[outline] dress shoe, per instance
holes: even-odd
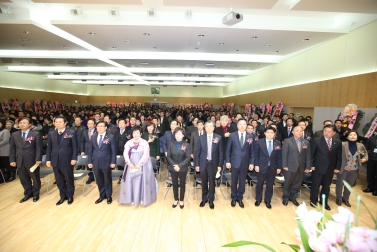
[[[33,198],[33,202],[37,202],[39,200],[39,196],[34,196]]]
[[[236,206],[236,201],[232,200],[231,202],[231,206],[234,207]]]
[[[203,207],[205,206],[205,205],[208,201],[207,200],[205,201],[201,201],[200,205],[198,206]]]
[[[73,197],[69,197],[68,200],[68,205],[71,205],[72,204],[74,200],[73,201]]]
[[[178,204],[178,200],[176,204],[173,203],[172,208],[176,208]]]
[[[220,187],[220,182],[216,182],[216,187]]]
[[[183,209],[184,208],[184,204],[180,204],[180,209]]]
[[[271,204],[269,203],[271,202],[265,202],[267,208],[270,209],[272,208]]]
[[[326,210],[330,211],[332,209],[329,207],[330,206],[326,204],[325,207]]]
[[[290,200],[295,206],[299,206],[300,205],[297,201],[296,199],[292,199],[294,200]]]
[[[375,191],[371,194],[374,196],[377,196],[377,191]]]
[[[346,200],[342,199],[342,201],[347,207],[351,207],[351,206],[348,200]]]
[[[57,184],[56,180],[55,182],[54,180],[53,184]]]
[[[107,198],[107,204],[111,204],[112,202],[112,197],[108,197],[110,198]]]
[[[363,191],[363,192],[368,193],[372,193],[373,191],[373,190],[368,188],[364,190]]]
[[[105,198],[100,198],[96,200],[95,203],[96,204],[97,204],[101,203],[104,199]]]
[[[26,196],[18,202],[22,203],[26,201],[33,196]]]
[[[89,178],[86,182],[86,184],[89,184],[94,181],[93,179]]]
[[[209,202],[210,209],[214,209],[214,203],[213,202]]]
[[[342,200],[336,199],[336,204],[339,206],[343,205],[342,204]]]
[[[259,200],[255,201],[255,206],[258,207],[260,205],[261,201],[257,201]]]
[[[284,206],[287,206],[288,205],[288,201],[284,201],[284,199],[282,202]]]
[[[62,204],[67,198],[61,198],[56,204],[57,206]]]
[[[239,202],[239,206],[242,208],[244,208],[244,202],[243,204],[242,200],[237,201]]]
[[[228,182],[226,182],[226,187],[231,187],[231,184]]]

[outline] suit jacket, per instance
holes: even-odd
[[[83,134],[84,132],[87,128],[85,126],[81,126],[77,127],[78,126],[74,126],[69,129],[76,131],[77,132],[78,148],[79,150],[78,151],[79,153],[84,152],[81,150],[81,146]]]
[[[258,139],[262,139],[266,137],[265,136],[264,131],[266,127],[263,123],[261,126],[260,124],[257,128],[256,133],[258,135]],[[259,136],[258,134],[259,132]]]
[[[360,173],[362,166],[361,159],[363,158],[367,160],[368,162],[368,154],[366,149],[364,145],[360,143],[356,142],[357,150],[357,161],[359,172]],[[348,160],[349,150],[349,144],[347,140],[346,142],[342,142],[342,159],[341,168],[339,174],[342,174],[344,170]],[[360,153],[363,153],[363,157],[361,157]]]
[[[113,124],[108,124],[106,132],[109,134],[113,135],[115,134],[117,130],[117,126]]]
[[[282,135],[283,135],[283,131],[285,127],[284,124],[284,122],[283,121],[279,121],[281,122],[277,123],[278,132]]]
[[[9,156],[10,150],[10,141],[11,135],[9,131],[6,129],[4,127],[2,131],[0,131],[0,157],[5,157]],[[23,133],[18,133],[21,134]]]
[[[244,143],[242,147],[241,146],[238,135],[238,131],[231,133],[228,140],[226,151],[226,161],[227,163],[231,163],[231,167],[234,168],[239,168],[242,166],[247,166],[251,164],[254,164],[253,155],[253,148],[252,143],[248,143],[249,139],[253,140],[253,136],[245,132],[245,138]]]
[[[28,133],[27,138],[34,138],[34,140],[27,141],[23,142],[22,137],[22,131],[18,131],[13,133],[11,139],[10,145],[9,160],[11,162],[16,162],[17,168],[19,168],[23,165],[29,168],[33,166],[38,161],[42,161],[43,149],[43,145],[41,132],[30,130]]]
[[[288,127],[284,127],[281,133],[282,133],[282,137],[284,141],[285,139],[293,136],[292,130],[293,132],[293,127],[292,125],[290,134],[288,134]]]
[[[368,156],[369,160],[377,160],[377,153],[374,153],[374,149],[377,148],[377,139],[376,135],[372,135],[367,141],[366,144],[366,148],[368,152],[369,155]]]
[[[164,135],[160,140],[160,149],[162,149],[163,153],[166,153],[168,151],[169,145],[171,142],[175,140],[171,130],[167,130],[169,131],[166,131]]]
[[[89,148],[90,142],[88,133],[89,129],[87,129],[83,131],[82,136],[80,147],[80,153],[83,152],[86,154],[84,155],[88,155],[89,152]],[[91,137],[96,136],[97,132],[95,128]]]
[[[77,160],[77,153],[78,147],[77,136],[76,131],[66,128],[61,139],[60,144],[58,142],[58,130],[50,131],[48,137],[48,143],[46,153],[46,161],[51,161],[53,167],[57,166],[59,160],[59,165],[64,166],[71,166],[71,160]]]
[[[187,172],[188,168],[188,164],[190,160],[191,156],[190,148],[190,144],[189,144],[184,141],[182,146],[186,146],[184,151],[181,147],[181,149],[177,151],[176,145],[176,141],[175,140],[171,142],[170,141],[167,152],[167,157],[169,164],[168,169],[175,172],[175,171],[173,167],[176,163],[180,168],[180,172]]]
[[[254,158],[254,164],[255,166],[259,166],[259,172],[261,173],[265,173],[267,172],[268,162],[270,162],[270,166],[272,171],[275,171],[274,174],[276,174],[276,169],[281,169],[282,167],[282,154],[281,147],[282,149],[281,143],[280,141],[273,139],[272,146],[272,150],[271,155],[268,154],[268,150],[266,142],[266,139],[261,139],[259,140],[254,142],[254,154],[253,152]]]
[[[301,151],[300,153],[295,139],[296,138],[292,137],[285,140],[282,149],[282,167],[288,167],[288,171],[293,172],[299,171],[303,173],[305,169],[311,170],[312,164],[311,147],[309,141],[300,139],[301,143]]]
[[[305,140],[311,141],[312,140],[312,136],[311,136],[310,132],[306,131],[303,131],[303,136]]]
[[[313,138],[312,145],[312,166],[314,166],[316,170],[320,174],[324,174],[330,169],[335,170],[340,170],[341,165],[342,149],[342,142],[338,139],[332,138],[332,143],[331,148],[329,151],[327,143],[324,137]]]
[[[199,137],[199,131],[196,129],[195,131],[191,133],[190,144],[191,149],[191,153],[195,155],[196,149],[197,144],[199,140],[198,141]],[[205,130],[203,128],[203,135],[205,134]]]
[[[205,169],[207,160],[208,145],[207,142],[207,135],[205,132],[203,135],[198,138],[195,155],[194,156],[194,160],[195,166],[199,166],[201,170],[202,169]],[[222,145],[221,136],[214,133],[213,136],[212,141],[211,152],[212,168],[217,171],[217,167],[223,167],[223,150]]]
[[[226,150],[227,144],[229,137],[225,137],[225,135],[221,127],[216,127],[214,131],[214,133],[219,135],[221,136],[223,152],[223,161],[225,158],[226,154]],[[226,132],[232,133],[233,131],[234,133],[233,128],[229,127],[227,127],[226,130]]]
[[[103,138],[101,147],[99,147],[97,139],[98,138],[98,134],[97,134],[93,136],[92,137],[90,141],[88,157],[88,163],[93,165],[93,169],[105,169],[110,168],[110,164],[116,164],[117,145],[116,144],[115,138],[112,134],[105,133]]]

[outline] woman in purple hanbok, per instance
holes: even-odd
[[[124,153],[123,153],[126,165],[122,178],[120,191],[118,199],[118,202],[124,204],[132,204],[136,206],[140,203],[145,206],[149,205],[157,201],[157,183],[154,176],[154,172],[150,158],[150,154],[149,145],[147,141],[141,138],[141,126],[134,126],[132,129],[132,133],[133,139],[130,140],[125,144]]]

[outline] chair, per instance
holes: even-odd
[[[4,182],[2,183],[5,184],[6,182],[6,181],[3,173],[1,169],[0,168],[0,172]]]
[[[279,183],[281,185],[279,186],[275,186],[274,184],[273,189],[274,191],[276,187],[281,187],[281,189],[285,181],[285,179],[283,175],[284,175],[282,171],[280,174],[275,176],[275,182]],[[302,197],[302,193],[300,188],[299,195],[300,199]],[[274,192],[273,190],[273,194],[272,198],[274,196]]]
[[[228,195],[228,190],[229,188],[228,183],[231,184],[231,172],[225,174],[224,175],[228,182],[226,185],[226,192]],[[246,199],[250,199],[250,196],[246,193],[248,189],[249,190],[251,194],[251,188],[248,184],[248,182],[246,179],[245,184],[245,195]],[[222,193],[225,199],[226,201],[227,199],[227,198],[223,192],[222,191],[221,189],[221,191]]]
[[[124,171],[122,170],[112,170],[111,172],[112,180],[115,181],[119,181],[120,177],[122,176]]]
[[[81,186],[83,186],[83,194],[85,198],[96,186],[97,185],[93,185],[87,184],[84,182],[82,184],[78,184],[75,182],[81,180],[91,172],[88,170],[74,170],[74,175],[75,187],[76,185]],[[85,188],[87,187],[91,188],[85,195]]]
[[[125,167],[125,160],[123,156],[121,155],[117,155],[116,158],[116,165],[118,166]]]
[[[50,175],[53,174],[53,169],[49,168],[41,168],[40,171],[41,185],[47,184],[46,193],[48,195],[49,195],[58,189],[57,188],[57,186],[53,191],[49,191],[50,182],[52,181]]]
[[[88,156],[86,155],[78,155],[77,157],[77,161],[75,165],[75,167],[81,166],[85,166],[85,170],[87,170],[87,166],[89,161],[88,158]]]
[[[161,176],[159,168],[159,166],[157,166],[157,161],[154,157],[150,157],[150,161],[151,161],[154,172],[156,175],[159,175],[159,179],[161,182]]]

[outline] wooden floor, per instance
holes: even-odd
[[[297,243],[294,230],[297,226],[294,216],[294,209],[291,202],[287,207],[282,205],[281,200],[282,192],[281,188],[277,188],[272,203],[272,210],[268,210],[263,203],[258,207],[254,206],[254,188],[252,192],[252,199],[244,200],[245,208],[241,209],[238,205],[232,209],[229,200],[225,200],[221,192],[220,188],[225,192],[225,185],[216,189],[215,209],[211,210],[207,204],[204,208],[199,208],[201,189],[197,190],[198,199],[194,201],[194,195],[192,179],[188,186],[190,190],[188,199],[183,210],[171,207],[173,200],[171,189],[164,201],[165,183],[163,179],[167,169],[163,170],[156,204],[147,207],[139,206],[138,207],[121,205],[117,203],[117,196],[119,192],[119,186],[114,182],[113,204],[107,205],[105,201],[97,205],[93,203],[98,197],[97,187],[85,197],[82,194],[82,187],[77,185],[73,204],[54,205],[59,199],[58,190],[47,196],[46,191],[46,185],[42,186],[40,199],[36,204],[30,200],[20,205],[19,201],[23,196],[23,190],[19,180],[0,186],[0,251],[8,252],[31,251],[162,251],[267,251],[260,247],[247,246],[234,249],[221,248],[222,245],[239,240],[249,240],[268,244],[278,251],[292,251],[288,248],[280,242]],[[375,217],[377,214],[377,197],[361,192],[364,187],[365,178],[360,178],[354,188],[367,203]],[[361,211],[360,222],[362,226],[374,227],[371,219],[362,206]],[[303,189],[300,203],[304,200],[308,204],[309,194],[308,189]],[[336,212],[335,198],[332,193],[329,204]],[[351,196],[350,202],[354,213],[356,208],[355,197]]]

